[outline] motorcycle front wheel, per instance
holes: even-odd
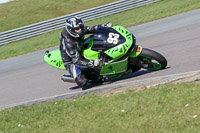
[[[165,57],[159,53],[155,51],[145,48],[144,47],[141,53],[138,57],[138,58],[140,61],[141,68],[142,68],[150,70],[160,70],[166,68],[167,64],[167,61]]]

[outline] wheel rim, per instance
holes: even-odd
[[[161,63],[154,59],[154,58],[142,56],[141,61],[142,68],[152,70],[158,70],[162,68],[162,67]]]

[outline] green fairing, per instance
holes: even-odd
[[[65,66],[64,66],[61,56],[60,50],[58,49],[51,51],[50,52],[45,54],[44,59],[48,64],[59,69],[66,70]]]
[[[142,50],[142,47],[137,45],[136,45],[133,51],[129,56],[129,57],[133,57],[133,58],[137,57],[141,54]]]
[[[128,57],[127,59],[117,62],[111,63],[107,63],[103,66],[101,71],[100,74],[101,75],[107,75],[121,73],[126,71],[128,67]]]
[[[112,75],[108,75],[109,78],[112,79],[118,78],[128,74],[132,73],[132,71],[133,70],[129,69],[128,70],[122,73]]]
[[[83,55],[86,59],[91,60],[98,59],[98,55],[100,53],[92,50],[91,50],[93,43],[93,39],[94,38],[90,39],[89,43],[89,47],[83,51]]]
[[[128,58],[125,59],[121,61],[115,62],[113,61],[115,61],[122,57],[127,53],[130,48],[132,44],[133,40],[131,33],[128,30],[121,26],[115,26],[111,28],[115,29],[118,32],[124,37],[126,41],[124,43],[110,49],[104,52],[104,53],[113,58],[114,59],[110,61],[103,66],[101,71],[100,74],[101,75],[111,75],[110,78],[116,78],[122,75],[121,73],[126,73],[128,68]]]
[[[124,43],[110,49],[104,52],[105,53],[111,57],[114,59],[110,61],[109,62],[109,63],[114,61],[124,56],[127,52],[131,46],[133,41],[132,35],[131,34],[128,30],[121,26],[113,26],[115,27],[111,27],[114,29],[122,35],[126,40]]]

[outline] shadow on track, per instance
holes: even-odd
[[[113,83],[117,81],[123,80],[131,78],[140,76],[146,74],[153,72],[155,71],[152,70],[141,70],[136,72],[120,77],[121,78],[111,79],[113,80],[108,79],[103,82],[93,83],[88,83],[86,87],[82,88],[82,90],[85,90],[93,88],[99,86]],[[74,90],[79,89],[81,88],[77,86],[76,86],[74,87],[68,89]]]

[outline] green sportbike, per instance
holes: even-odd
[[[123,76],[140,70],[141,68],[151,70],[160,70],[166,68],[167,64],[167,61],[164,56],[152,50],[146,48],[142,48],[142,46],[136,45],[136,41],[134,35],[122,26],[118,25],[111,28],[105,27],[99,28],[95,33],[86,39],[85,38],[84,46],[81,52],[83,58],[89,60],[100,59],[100,63],[99,67],[83,69],[81,69],[84,74],[88,80],[88,82],[105,81],[105,79],[113,79],[118,78]],[[61,58],[60,50],[57,49],[52,51],[46,51],[44,59],[48,64],[59,69],[67,70],[66,69]],[[62,77],[62,81],[70,82],[74,82],[74,79],[70,75],[66,75]]]

